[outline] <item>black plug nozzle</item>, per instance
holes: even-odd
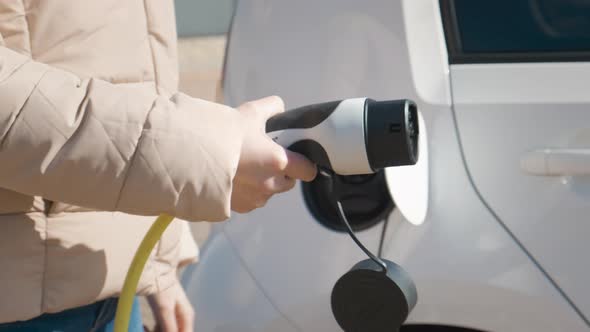
[[[365,104],[365,141],[369,163],[372,169],[376,171],[386,167],[409,165],[414,165],[418,159],[418,143],[419,131],[417,106],[413,101],[409,100],[376,101],[368,98]]]

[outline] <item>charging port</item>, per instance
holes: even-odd
[[[345,212],[354,231],[360,231],[372,227],[387,217],[395,206],[390,196],[385,179],[384,170],[373,174],[346,176],[339,176],[341,201]],[[337,208],[332,195],[332,180],[326,175],[319,173],[315,180],[309,183],[303,183],[303,194],[307,208],[318,222],[328,228],[337,231],[343,232],[347,230],[338,217]]]

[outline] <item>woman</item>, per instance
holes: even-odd
[[[177,91],[176,35],[172,0],[103,0],[99,1],[37,0],[2,0],[0,6],[0,209],[0,331],[104,331],[112,321],[118,293],[135,249],[156,215],[165,212],[190,221],[220,221],[229,218],[230,210],[246,212],[263,205],[273,195],[293,188],[295,179],[311,180],[315,175],[315,167],[300,155],[284,150],[266,137],[264,127],[265,120],[285,108],[279,97],[271,97],[245,104],[236,110],[225,106],[192,98]],[[176,277],[177,268],[196,259],[197,249],[185,223],[177,220],[167,231],[155,250],[143,274],[137,291],[148,296],[159,325],[163,331],[191,331],[193,322],[192,309]],[[136,310],[132,331],[141,330],[141,320]]]

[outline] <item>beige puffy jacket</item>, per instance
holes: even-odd
[[[165,212],[187,220],[220,221],[229,216],[231,185],[239,157],[242,136],[234,109],[192,98],[177,92],[176,37],[173,0],[0,0],[0,194],[0,322],[28,319],[47,312],[55,312],[89,303],[118,294],[134,251],[153,220],[152,216]],[[155,292],[172,284],[177,265],[196,259],[197,249],[185,223],[174,222],[155,250],[139,285],[140,293]]]

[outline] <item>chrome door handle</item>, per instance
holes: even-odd
[[[526,172],[533,175],[551,176],[570,175],[590,175],[590,149],[542,149],[529,152],[523,155],[520,162],[522,169]]]

